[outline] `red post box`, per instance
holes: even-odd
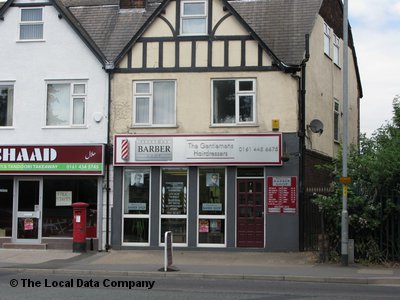
[[[73,252],[86,252],[86,211],[89,204],[81,202],[77,202],[72,204],[73,210]]]

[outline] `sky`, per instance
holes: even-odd
[[[348,4],[349,20],[352,30],[363,90],[363,97],[361,100],[361,133],[366,133],[368,137],[377,129],[392,119],[393,113],[392,102],[396,95],[400,95],[400,0],[348,0]]]

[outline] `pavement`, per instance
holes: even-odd
[[[76,253],[66,250],[36,250],[0,249],[0,270],[17,271],[27,273],[66,274],[100,276],[129,276],[157,278],[162,277],[169,277],[221,279],[234,279],[313,282],[394,285],[400,285],[400,266],[375,265],[369,266],[354,264],[347,266],[330,263],[318,263],[318,254],[311,252],[292,252],[288,253],[240,251],[220,251],[173,249],[173,265],[179,271],[171,272],[158,271],[164,267],[164,250],[111,250],[107,252],[89,251],[85,253]]]

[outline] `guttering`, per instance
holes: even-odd
[[[309,49],[309,34],[305,34],[305,57],[301,63],[301,76],[299,80],[301,81],[300,92],[299,115],[298,117],[299,121],[299,128],[298,132],[299,142],[299,202],[299,209],[301,207],[302,202],[303,204],[305,191],[304,187],[305,167],[305,138],[306,126],[305,122],[306,114],[305,106],[306,84],[306,64],[310,58]],[[301,251],[304,248],[302,235],[303,231],[303,222],[301,219],[299,229],[299,236],[300,238],[299,247]],[[300,212],[300,219],[302,214]]]
[[[4,15],[6,11],[11,5],[14,1],[12,0],[8,0],[8,1],[4,3],[2,7],[0,9],[0,20],[3,21],[4,21]]]
[[[110,113],[111,105],[111,84],[112,76],[114,68],[114,64],[110,62],[106,62],[104,68],[108,75],[108,101],[107,106],[108,104],[107,119],[107,133],[106,155],[105,161],[106,165],[106,238],[105,247],[106,253],[111,248],[110,243],[110,172],[111,158],[110,160],[112,146],[110,142],[110,119],[111,111]]]

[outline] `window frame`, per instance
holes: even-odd
[[[19,24],[19,28],[18,33],[19,33],[18,37],[18,41],[21,42],[27,42],[44,41],[44,26],[45,22],[44,17],[44,7],[29,7],[25,8],[21,8],[20,11]],[[41,25],[42,29],[41,38],[31,38],[25,39],[21,38],[21,27],[23,26],[27,26],[29,25]],[[36,10],[38,9],[42,10],[41,11],[41,21],[22,21],[22,11],[27,10]]]
[[[151,212],[152,200],[151,202],[152,197],[151,188],[152,184],[151,180],[152,176],[152,171],[150,167],[127,167],[129,168],[124,168],[123,173],[123,181],[122,185],[123,189],[121,210],[122,210],[121,234],[121,246],[150,246],[151,236]],[[126,190],[125,192],[126,175],[125,177],[127,171],[131,171],[131,174],[140,171],[141,174],[146,172],[149,176],[149,189],[148,193],[149,197],[148,202],[148,213],[138,214],[126,213],[125,212],[125,204]],[[125,223],[125,219],[139,219],[148,220],[148,242],[124,242]]]
[[[14,82],[8,81],[0,81],[0,89],[7,88],[8,90],[12,89],[11,109],[9,107],[9,103],[7,100],[6,125],[3,125],[5,126],[0,125],[0,129],[8,129],[13,127],[14,123],[14,118],[15,94],[15,86]],[[11,121],[10,120],[10,125],[7,125],[8,121],[8,114],[11,114],[10,115]],[[9,98],[9,92],[7,95],[7,98]],[[11,110],[11,112],[9,113],[9,110]]]
[[[83,128],[87,127],[87,111],[88,89],[88,84],[87,80],[66,80],[58,81],[50,80],[46,82],[46,91],[45,114],[45,128]],[[48,109],[48,86],[51,85],[67,85],[67,83],[70,87],[69,102],[69,124],[62,125],[48,124],[48,114],[49,110]],[[84,106],[83,111],[84,122],[81,124],[74,124],[74,103],[76,99],[83,99]],[[75,85],[85,85],[85,93],[74,93],[74,89]]]
[[[165,242],[166,241],[162,242],[161,232],[162,226],[162,219],[177,219],[186,221],[186,230],[185,237],[186,243],[180,243],[174,242],[174,245],[180,247],[186,247],[188,246],[189,212],[189,201],[190,203],[189,194],[189,167],[164,167],[160,169],[160,182],[159,189],[160,193],[159,206],[159,229],[158,233],[159,237],[158,238],[159,246],[165,246]],[[186,170],[186,214],[168,214],[162,213],[162,203],[163,191],[162,193],[163,185],[163,171],[170,171],[173,170]]]
[[[176,127],[176,106],[177,84],[175,79],[164,79],[160,80],[141,80],[133,81],[133,88],[132,121],[132,127]],[[154,82],[173,82],[174,89],[173,120],[171,124],[155,124],[153,119],[154,101]],[[140,123],[136,121],[137,102],[136,98],[148,98],[149,104],[149,111],[148,122]],[[149,92],[138,93],[136,86],[144,83],[149,84]]]
[[[211,82],[211,124],[213,127],[238,126],[253,126],[257,124],[257,86],[256,84],[257,82],[255,78],[220,78],[216,79],[212,79]],[[218,81],[235,81],[235,122],[229,123],[218,123],[214,122],[214,100],[215,102],[214,95],[214,82]],[[253,96],[252,106],[252,110],[253,120],[251,121],[240,121],[240,96]],[[250,91],[245,90],[243,91],[240,90],[240,82],[250,82],[251,80],[253,89]]]
[[[196,241],[197,247],[218,248],[226,248],[227,239],[226,235],[227,229],[227,219],[226,215],[227,211],[227,170],[225,167],[221,167],[215,166],[217,167],[204,167],[198,168],[197,177],[197,217],[196,230],[197,234],[196,237]],[[204,214],[200,212],[200,174],[201,170],[209,170],[213,168],[213,172],[217,172],[214,170],[219,170],[220,173],[222,169],[224,173],[224,200],[223,198],[224,205],[224,209],[222,214]],[[224,232],[223,230],[224,238],[224,243],[200,243],[200,221],[205,219],[210,220],[222,220],[224,223]]]
[[[181,11],[180,20],[180,35],[187,36],[196,36],[207,35],[208,31],[208,1],[206,0],[183,0],[184,1],[181,1],[180,13]],[[184,20],[189,20],[192,19],[204,19],[205,21],[205,30],[204,32],[194,33],[184,33],[183,30],[183,26]],[[195,14],[185,15],[184,12],[184,8],[185,4],[189,4],[200,3],[204,3],[204,14]]]
[[[340,131],[340,104],[339,100],[335,98],[334,100],[333,109],[333,138],[334,142],[339,143]],[[336,110],[336,106],[337,104],[337,108]]]
[[[331,53],[331,29],[326,22],[325,24],[324,22],[324,54],[330,57]]]
[[[333,62],[338,66],[339,66],[340,60],[340,42],[339,37],[334,34],[333,35]]]

